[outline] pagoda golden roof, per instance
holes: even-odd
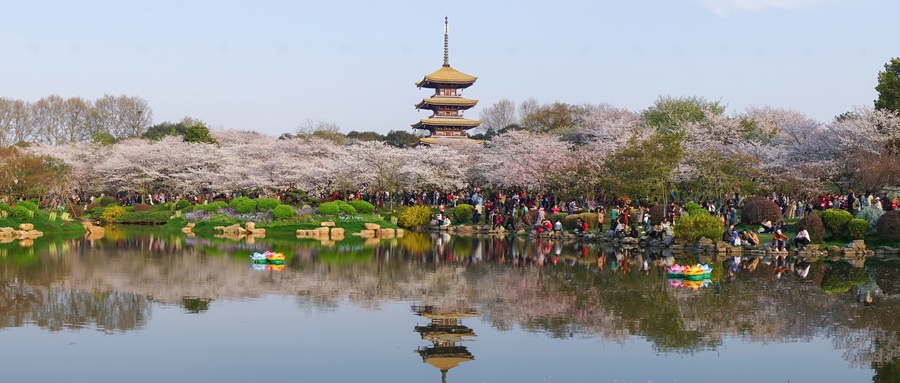
[[[420,120],[418,123],[410,125],[414,128],[421,128],[427,125],[447,126],[451,126],[474,127],[482,123],[482,120],[470,120],[463,118],[459,118],[446,117],[442,118],[429,118]]]
[[[435,97],[431,98],[427,98],[423,99],[420,103],[415,105],[416,109],[421,109],[425,108],[428,104],[435,105],[445,105],[466,106],[471,107],[477,104],[478,100],[473,100],[467,99],[460,97]]]
[[[479,143],[484,143],[486,140],[478,140],[472,139],[467,136],[432,136],[430,137],[426,137],[420,138],[420,143],[429,144],[456,143],[456,142]]]
[[[456,70],[449,66],[442,66],[440,69],[426,76],[420,81],[416,83],[417,86],[422,87],[428,87],[429,85],[440,84],[453,84],[469,86],[476,81],[477,77],[465,74]]]

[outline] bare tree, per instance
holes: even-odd
[[[480,117],[482,121],[480,128],[486,131],[498,131],[510,125],[520,123],[516,115],[516,103],[508,99],[501,99],[488,108],[484,109],[480,112]]]

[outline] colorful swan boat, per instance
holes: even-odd
[[[265,264],[267,263],[268,255],[267,253],[262,253],[256,252],[251,255],[250,256],[254,264]]]
[[[285,257],[282,253],[278,253],[268,252],[267,251],[268,257],[267,256],[268,263],[278,265],[283,265]]]

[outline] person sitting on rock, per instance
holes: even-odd
[[[751,230],[752,231],[746,231],[745,229],[744,233],[746,234],[746,238],[747,244],[748,244],[755,247],[759,245],[760,241],[756,233]]]
[[[636,238],[636,239],[639,238],[639,233],[636,226],[632,225],[631,230],[628,235],[629,237]]]
[[[775,229],[771,221],[767,218],[765,218],[761,223],[761,233],[772,233]]]
[[[445,216],[442,222],[441,226],[445,227],[449,227],[451,225],[451,221],[448,215],[446,218]]]
[[[782,234],[782,230],[778,229],[773,236],[772,247],[773,248],[778,251],[786,251],[786,245],[787,235]]]
[[[577,221],[577,226],[574,231],[575,234],[582,234],[587,232],[587,226],[588,228],[587,222],[585,222],[582,218],[578,218]]]
[[[808,231],[803,227],[797,234],[793,241],[798,248],[802,248],[810,243],[810,237]]]
[[[555,224],[554,225],[553,230],[557,232],[563,231],[562,230],[562,226],[561,221],[557,220]]]

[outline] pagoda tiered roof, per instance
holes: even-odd
[[[479,120],[471,120],[459,117],[431,117],[433,118],[422,119],[417,123],[410,125],[416,129],[427,129],[426,126],[437,126],[460,127],[476,127],[483,122]]]
[[[436,71],[426,76],[420,81],[415,84],[419,87],[434,88],[449,85],[456,85],[457,88],[465,88],[471,85],[476,81],[477,77],[465,74],[454,69],[447,64]]]
[[[426,98],[414,106],[418,109],[428,109],[428,107],[432,105],[441,106],[456,106],[462,109],[467,109],[473,107],[479,100],[474,100],[450,96],[452,97],[438,97]]]

